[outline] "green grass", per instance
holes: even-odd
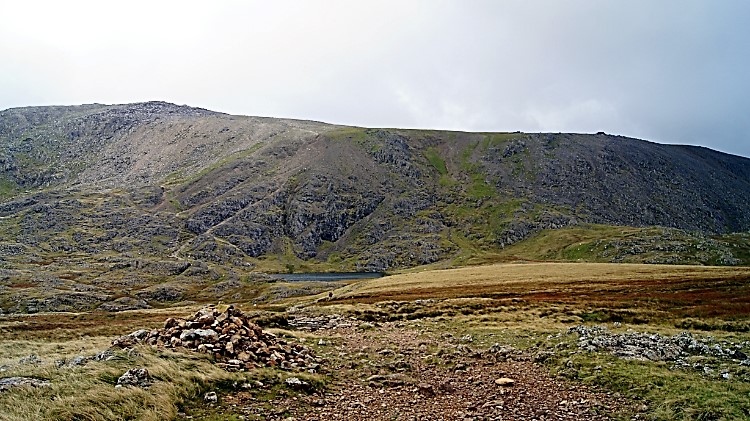
[[[440,175],[446,175],[448,171],[444,159],[440,155],[438,150],[432,147],[425,150],[425,155],[432,166],[437,170]]]
[[[136,356],[129,356],[123,352],[118,353],[116,359],[105,362],[91,362],[82,367],[56,367],[52,361],[47,360],[42,365],[22,366],[13,369],[9,374],[47,379],[51,383],[50,387],[23,389],[0,395],[0,418],[7,421],[24,420],[69,420],[76,419],[99,420],[136,419],[151,420],[170,419],[176,416],[178,404],[199,395],[214,383],[234,379],[241,381],[240,375],[228,373],[212,364],[205,356],[196,353],[178,354],[171,352],[157,352],[147,348],[140,348]],[[130,387],[115,389],[116,379],[130,367],[145,367],[155,381],[149,389]],[[14,344],[4,341],[3,346],[8,347]],[[40,347],[47,346],[41,341]],[[46,359],[47,354],[39,353]]]
[[[729,254],[742,265],[750,264],[748,249],[750,234],[735,234],[707,237],[699,234],[678,230],[655,227],[643,228],[609,226],[605,225],[586,224],[578,226],[553,230],[545,230],[507,248],[500,253],[503,256],[533,260],[640,263],[645,262],[716,265],[726,265],[721,257]]]
[[[461,170],[468,172],[476,171],[475,169],[476,163],[471,162],[471,158],[474,153],[480,142],[476,142],[471,144],[464,149],[461,153],[460,159],[461,165]]]
[[[325,133],[330,139],[337,141],[350,140],[356,143],[363,143],[367,138],[367,131],[370,129],[355,127],[339,127],[341,128],[336,128]]]
[[[0,176],[0,199],[10,198],[17,194],[20,190],[18,186],[12,181],[3,176]]]
[[[726,380],[706,377],[700,373],[670,369],[668,363],[624,360],[604,353],[583,353],[566,357],[565,361],[560,360],[553,363],[554,371],[581,382],[604,387],[633,399],[644,399],[651,408],[651,418],[661,420],[692,420],[747,419],[750,415],[750,383],[740,379],[732,379]],[[573,366],[572,371],[565,366]]]
[[[489,149],[491,147],[496,147],[500,145],[504,144],[511,140],[521,137],[525,134],[521,133],[492,133],[486,135],[482,141],[482,149],[485,150]]]
[[[477,199],[485,199],[494,197],[497,195],[497,191],[495,187],[491,185],[485,180],[485,176],[482,174],[471,174],[471,183],[467,190],[467,194],[468,198],[476,200]]]

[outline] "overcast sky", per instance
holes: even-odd
[[[362,126],[433,128],[475,131],[607,132],[662,142],[700,145],[750,157],[750,0],[498,1],[360,1],[64,1],[0,0],[0,109],[32,105],[134,102],[160,99],[235,114],[299,118]]]

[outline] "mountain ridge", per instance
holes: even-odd
[[[14,108],[0,112],[0,216],[26,221],[28,228],[5,238],[38,248],[32,234],[49,231],[48,241],[65,240],[73,250],[86,250],[85,237],[95,231],[110,232],[103,249],[115,250],[132,241],[134,233],[111,233],[112,217],[139,222],[168,238],[159,254],[256,265],[266,255],[284,255],[305,261],[347,262],[344,267],[380,270],[434,263],[461,254],[462,250],[501,250],[540,231],[589,224],[640,227],[657,226],[713,234],[750,231],[750,159],[695,146],[667,145],[607,134],[529,133],[478,133],[432,130],[358,128],[300,120],[239,116],[161,102],[133,104]],[[46,203],[43,221],[58,221],[55,229],[31,221],[31,208]],[[74,225],[90,225],[98,219],[103,224],[78,232]]]

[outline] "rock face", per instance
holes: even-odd
[[[315,357],[308,348],[298,343],[290,343],[269,332],[265,332],[257,325],[251,322],[239,309],[229,306],[226,311],[222,312],[210,307],[201,310],[187,320],[169,318],[162,329],[150,331],[139,330],[114,340],[113,346],[124,348],[143,343],[158,347],[181,348],[213,355],[218,364],[230,371],[250,369],[262,366],[278,367],[286,369],[302,369],[315,370],[319,365]]]
[[[145,266],[135,268],[153,276],[181,276],[200,269],[201,262],[240,266],[251,264],[253,258],[291,253],[304,260],[313,259],[353,269],[378,271],[426,264],[453,257],[467,246],[494,251],[523,240],[538,231],[589,223],[643,227],[654,225],[708,233],[747,232],[750,228],[750,159],[695,147],[656,144],[635,139],[606,135],[499,133],[467,133],[353,128],[301,121],[235,116],[159,102],[134,104],[20,108],[0,111],[0,252],[0,257],[24,261],[44,253],[83,253],[94,256],[126,253],[152,257]],[[180,299],[178,292],[154,296],[160,302]],[[721,262],[739,262],[729,254]]]

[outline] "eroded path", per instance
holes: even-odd
[[[319,354],[327,360],[325,365],[333,381],[324,395],[294,395],[276,397],[270,410],[251,410],[252,402],[239,395],[226,398],[238,409],[245,408],[246,419],[347,420],[607,420],[611,414],[631,413],[634,404],[616,396],[589,388],[584,385],[552,377],[543,366],[532,361],[531,357],[513,348],[496,345],[483,348],[474,345],[472,338],[438,333],[394,323],[384,323],[378,326],[347,327],[315,332],[331,339],[323,341]]]

